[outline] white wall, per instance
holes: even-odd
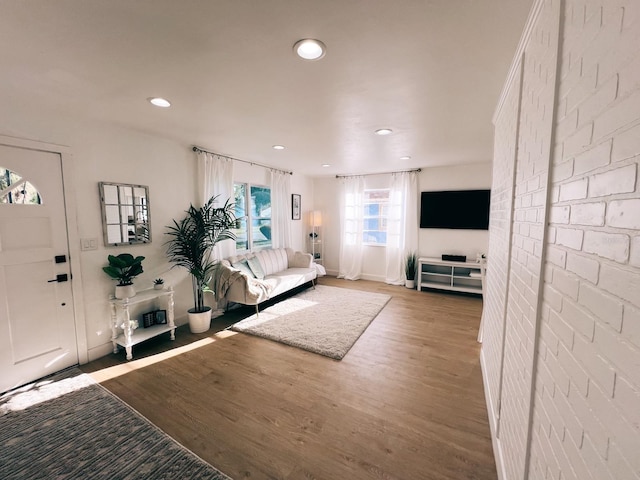
[[[314,179],[314,207],[323,211],[323,230],[325,242],[324,249],[325,266],[329,274],[336,275],[339,268],[340,229],[339,218],[339,198],[340,192],[339,181],[334,176]],[[488,246],[488,231],[482,231],[439,229],[419,229],[419,255],[439,257],[444,253],[468,255],[466,256],[474,261],[477,252],[486,253]],[[490,189],[491,184],[491,165],[487,163],[449,167],[423,168],[418,180],[419,191]],[[377,281],[384,281],[385,276],[384,247],[374,246],[364,246],[364,253],[362,278]],[[389,188],[391,179],[389,175],[371,175],[365,177],[366,188]]]
[[[44,142],[70,146],[73,156],[73,179],[76,191],[77,217],[80,239],[96,238],[99,246],[97,250],[81,252],[80,265],[82,271],[85,312],[79,312],[86,325],[89,361],[112,351],[109,307],[107,301],[108,295],[113,292],[114,283],[102,270],[108,254],[128,252],[146,257],[143,263],[144,273],[134,281],[138,289],[150,287],[154,278],[162,276],[176,289],[175,302],[176,322],[180,324],[186,323],[186,310],[192,306],[191,283],[185,271],[176,268],[171,271],[165,255],[165,228],[172,220],[181,218],[191,202],[196,202],[196,160],[190,144],[181,144],[156,136],[90,121],[61,118],[54,114],[21,105],[15,107],[13,112],[4,111],[0,119],[0,134]],[[152,244],[104,248],[98,187],[100,181],[131,183],[149,185],[152,237]],[[236,180],[265,185],[271,184],[268,169],[235,162]],[[312,190],[310,179],[295,173],[292,177],[292,190],[296,193]],[[293,222],[293,247],[304,250],[304,238],[300,222]]]
[[[339,266],[339,251],[340,245],[339,238],[340,234],[339,213],[339,181],[334,177],[323,177],[313,179],[313,208],[322,212],[322,232],[324,244],[324,264],[328,274],[337,275]],[[308,214],[305,220],[307,247],[306,251],[310,251],[308,240],[308,234],[311,232]]]
[[[496,120],[496,156],[494,160],[494,205],[490,236],[490,256],[485,303],[482,366],[499,474],[502,479],[640,479],[640,255],[640,186],[638,180],[640,144],[640,5],[637,1],[573,0],[538,0],[525,41]],[[501,261],[492,263],[494,250]]]
[[[305,252],[308,251],[309,217],[310,213],[313,209],[314,187],[314,183],[312,178],[302,175],[296,174],[294,170],[291,180],[291,193],[301,195],[301,216],[300,220],[293,220],[291,224],[292,247],[296,250]]]

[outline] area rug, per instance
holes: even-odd
[[[388,295],[320,285],[277,303],[254,315],[235,324],[230,328],[235,331],[251,334],[296,347],[339,360],[343,358],[377,315],[392,297]]]
[[[0,479],[154,479],[200,479],[229,480],[229,478],[179,444],[78,369],[72,368],[27,386],[0,396]]]

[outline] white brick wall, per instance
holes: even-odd
[[[495,344],[496,336],[484,339],[483,358],[487,388],[494,405],[499,395],[499,412],[489,412],[493,417],[492,426],[497,437],[496,443],[505,478],[523,478],[527,471],[526,452],[528,447],[535,351],[537,347],[536,326],[539,310],[538,300],[543,266],[543,243],[546,219],[546,203],[551,143],[552,116],[555,87],[555,71],[547,67],[554,64],[557,51],[557,28],[552,28],[559,6],[550,3],[543,6],[539,14],[545,20],[534,27],[530,40],[523,49],[522,78],[523,91],[518,91],[520,76],[514,76],[510,95],[503,104],[496,122],[496,158],[494,162],[494,184],[492,188],[492,204],[501,197],[503,191],[513,191],[512,233],[509,239],[508,224],[499,230],[495,229],[492,215],[489,256],[491,265],[488,271],[485,317],[485,331],[497,330],[504,325],[504,354],[499,361],[489,358],[492,352],[501,350],[502,344]],[[504,146],[500,144],[500,139],[512,136],[518,124],[517,150],[503,157]],[[587,198],[587,184],[563,189],[561,196]],[[578,295],[578,282],[558,277],[559,289],[573,290],[576,299]],[[565,223],[569,223],[570,210],[559,209],[552,214]],[[520,115],[514,119],[514,92],[520,93]],[[570,232],[559,232],[567,241],[582,244],[582,232],[576,232],[581,237],[576,242]],[[574,166],[565,164],[564,177],[571,175]],[[501,375],[497,386],[490,380],[496,377],[496,371]],[[560,252],[557,262],[564,262],[564,253]],[[496,189],[495,178],[503,180]],[[502,287],[500,280],[505,278],[509,281]],[[557,338],[549,332],[549,339]],[[496,266],[494,255],[499,258]]]
[[[487,366],[485,380],[487,386],[486,390],[492,394],[488,399],[489,416],[494,422],[499,417],[499,401],[502,378],[503,353],[502,348],[504,336],[504,313],[506,306],[509,252],[513,211],[513,191],[514,159],[516,154],[517,132],[517,123],[519,108],[519,91],[515,87],[506,98],[502,109],[502,113],[496,124],[496,135],[494,152],[492,193],[490,219],[490,239],[488,257],[492,258],[491,269],[486,272],[488,280],[485,290],[486,307],[483,312],[483,339],[487,347],[483,351],[483,362]],[[520,83],[520,69],[513,80],[516,86]],[[492,428],[497,428],[495,423]]]
[[[520,127],[515,166],[502,158],[494,163],[494,178],[503,178],[499,191],[504,191],[505,174],[515,168],[513,234],[509,244],[504,241],[508,218],[503,216],[499,232],[491,222],[487,290],[492,294],[485,297],[484,332],[498,331],[505,322],[505,336],[486,336],[483,340],[483,372],[489,395],[500,410],[489,411],[501,479],[640,480],[640,186],[638,180],[640,152],[640,0],[537,0],[533,12],[540,11],[524,45],[525,71],[521,94],[522,110],[518,119],[503,105],[496,117],[496,153],[505,147],[500,142]],[[544,79],[553,79],[557,69],[555,98],[544,91]],[[561,32],[559,63],[553,55],[553,31]],[[488,353],[501,349],[504,341],[504,362],[489,361]],[[518,84],[513,82],[508,94],[512,104]],[[547,130],[550,112],[554,112],[553,132]],[[495,299],[506,301],[506,314],[500,315],[501,305]],[[555,103],[555,110],[544,103],[551,98]],[[501,258],[495,267],[492,254]],[[543,286],[538,292],[538,282],[542,275]],[[545,140],[554,143],[545,149]]]

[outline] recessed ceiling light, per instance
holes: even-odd
[[[332,166],[329,164],[324,163],[326,164],[322,164],[322,167],[326,168]]]
[[[272,148],[276,150],[284,150],[285,148],[285,146],[281,145],[273,145]]]
[[[171,103],[167,100],[163,98],[159,97],[152,97],[147,100],[152,104],[159,107],[166,108],[171,106]]]
[[[404,156],[400,157],[400,160],[410,160],[411,158],[411,156]]]
[[[303,39],[296,42],[293,48],[295,53],[300,57],[306,60],[317,60],[321,58],[325,55],[326,51],[326,47],[321,41],[313,39]]]
[[[391,134],[393,131],[390,129],[386,128],[382,128],[375,131],[375,134],[378,135],[383,136]]]

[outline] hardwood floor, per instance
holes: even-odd
[[[176,342],[152,341],[134,349],[134,362],[125,362],[123,354],[107,356],[82,367],[92,373],[103,385],[193,452],[235,479],[449,479],[497,479],[491,443],[479,361],[479,345],[476,341],[482,306],[481,298],[433,292],[421,292],[369,281],[351,282],[324,276],[320,284],[389,294],[393,297],[341,362],[257,337],[227,331],[195,335],[181,327]],[[219,329],[254,311],[250,308],[227,316],[215,324]]]

